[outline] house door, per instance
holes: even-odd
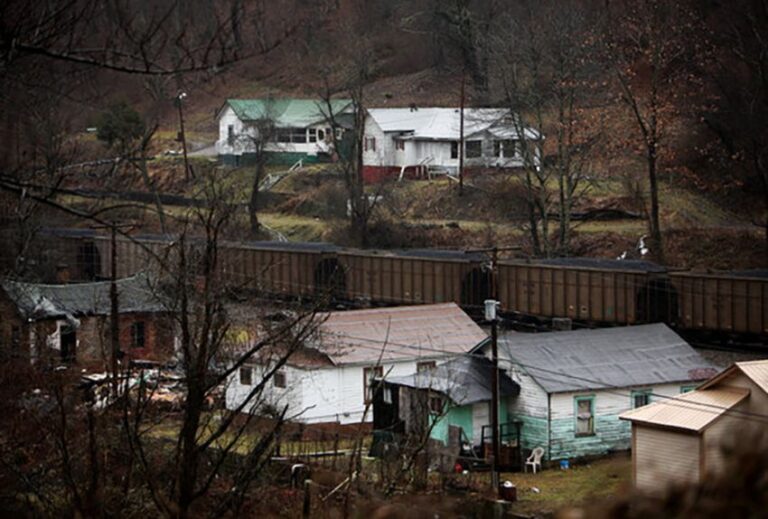
[[[75,328],[67,325],[61,327],[60,332],[60,344],[61,360],[65,362],[71,362],[76,360],[76,350],[77,340]]]

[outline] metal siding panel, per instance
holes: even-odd
[[[577,313],[578,317],[582,319],[591,319],[590,296],[590,273],[586,272],[576,271],[576,278],[578,283],[577,290],[577,302],[578,300]]]

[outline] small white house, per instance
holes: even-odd
[[[630,427],[618,417],[623,412],[644,406],[660,398],[673,397],[694,389],[697,384],[717,373],[716,368],[702,357],[679,336],[663,323],[633,326],[531,334],[509,332],[502,334],[499,340],[499,365],[520,387],[520,394],[510,401],[504,414],[512,420],[522,421],[521,442],[523,449],[544,448],[546,459],[554,460],[599,455],[630,448]],[[490,356],[490,345],[485,343],[475,350]]]
[[[456,175],[459,165],[459,146],[461,134],[461,116],[459,108],[370,108],[366,120],[363,156],[366,181],[377,181],[386,177],[414,171],[437,170]],[[540,133],[531,127],[520,133],[509,109],[485,108],[466,108],[464,112],[464,164],[466,169],[494,167],[514,168],[523,166],[527,163],[540,164]],[[537,143],[527,147],[529,156],[525,156],[522,139]]]
[[[329,159],[332,152],[331,117],[327,104],[318,99],[228,99],[217,113],[217,120],[219,127],[219,135],[216,145],[216,150],[223,163],[244,164],[253,159],[256,148],[255,141],[259,139],[259,128],[274,127],[272,138],[264,145],[264,152],[272,154],[272,163],[291,164],[299,160],[306,162],[316,162]],[[334,119],[351,108],[351,101],[342,99],[331,101]]]
[[[723,448],[745,440],[739,433],[755,427],[764,428],[764,423],[754,417],[768,415],[768,360],[737,363],[705,383],[697,390],[675,398],[665,399],[643,408],[623,413],[621,418],[632,423],[632,459],[633,481],[638,489],[652,493],[664,492],[669,486],[697,483],[723,470],[727,461]]]
[[[288,363],[270,383],[264,399],[270,407],[280,408],[288,405],[288,416],[295,420],[307,423],[336,422],[346,424],[372,421],[373,412],[370,406],[373,380],[406,375],[434,367],[437,362],[469,351],[487,337],[484,331],[454,303],[440,304],[332,312],[318,317],[322,323],[314,339],[290,359]],[[258,380],[264,366],[251,361],[229,380],[225,403],[230,410],[236,408]],[[258,413],[266,412],[260,404],[251,412]]]

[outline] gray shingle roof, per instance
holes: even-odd
[[[701,356],[679,336],[663,323],[635,326],[534,334],[506,333],[499,338],[499,358],[514,361],[549,393],[553,393],[594,389],[637,387],[666,383],[702,381],[715,375],[719,370]]]
[[[72,316],[93,315],[106,315],[110,313],[110,282],[79,283],[57,285],[26,283],[4,280],[1,287],[17,307],[22,317],[34,320]],[[117,280],[119,308],[119,313],[150,312],[162,312],[167,310],[159,297],[152,289],[148,278],[144,273]]]
[[[456,404],[463,405],[491,400],[491,377],[493,367],[491,361],[483,357],[475,355],[462,355],[439,365],[433,370],[425,371],[411,375],[387,378],[386,381],[390,383],[420,389],[430,389],[441,392],[450,398]],[[501,397],[517,395],[520,391],[519,385],[513,381],[504,373],[500,373],[499,384],[499,389]]]

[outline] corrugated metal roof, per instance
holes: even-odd
[[[493,365],[487,358],[475,355],[463,355],[439,365],[434,369],[405,376],[386,378],[386,382],[419,389],[428,389],[440,392],[446,395],[456,404],[463,405],[478,402],[490,401],[492,397],[491,381]],[[518,395],[521,387],[501,371],[499,379],[499,390],[501,397]]]
[[[106,315],[110,313],[110,282],[78,283],[57,285],[24,283],[7,280],[2,282],[2,288],[15,304],[23,317],[31,320],[88,315]],[[160,296],[153,291],[148,277],[144,273],[117,280],[119,313],[144,312],[162,312],[168,310],[162,303]]]
[[[238,118],[244,121],[254,121],[267,118],[272,120],[277,128],[303,128],[312,124],[326,120],[329,114],[327,105],[322,101],[315,99],[229,99],[225,102],[233,109]],[[351,104],[351,100],[345,99],[338,99],[330,101],[334,114],[342,112]]]
[[[368,113],[384,132],[408,132],[407,138],[419,140],[458,140],[460,135],[460,110],[456,108],[405,108],[369,108]],[[493,126],[497,128],[496,134],[503,129],[503,138],[512,139],[518,138],[513,126],[502,121],[511,112],[507,109],[491,108],[466,108],[464,112],[464,128],[465,138],[470,138],[475,134],[490,130]],[[526,128],[526,135],[528,139],[537,139],[541,134],[532,128]]]
[[[620,418],[629,421],[700,432],[743,400],[750,394],[748,389],[722,387],[695,391],[655,403],[650,404],[621,414]]]
[[[599,329],[540,333],[535,334],[505,333],[499,339],[500,358],[510,359],[519,364],[549,393],[618,387],[634,387],[676,382],[701,381],[717,374],[718,368],[703,358],[679,336],[664,324],[653,324]]]
[[[374,363],[381,357],[382,361],[427,357],[439,357],[445,354],[457,354],[467,352],[487,337],[484,331],[454,303],[438,304],[334,312],[318,315],[322,323],[319,328],[317,348],[329,356],[335,364]]]

